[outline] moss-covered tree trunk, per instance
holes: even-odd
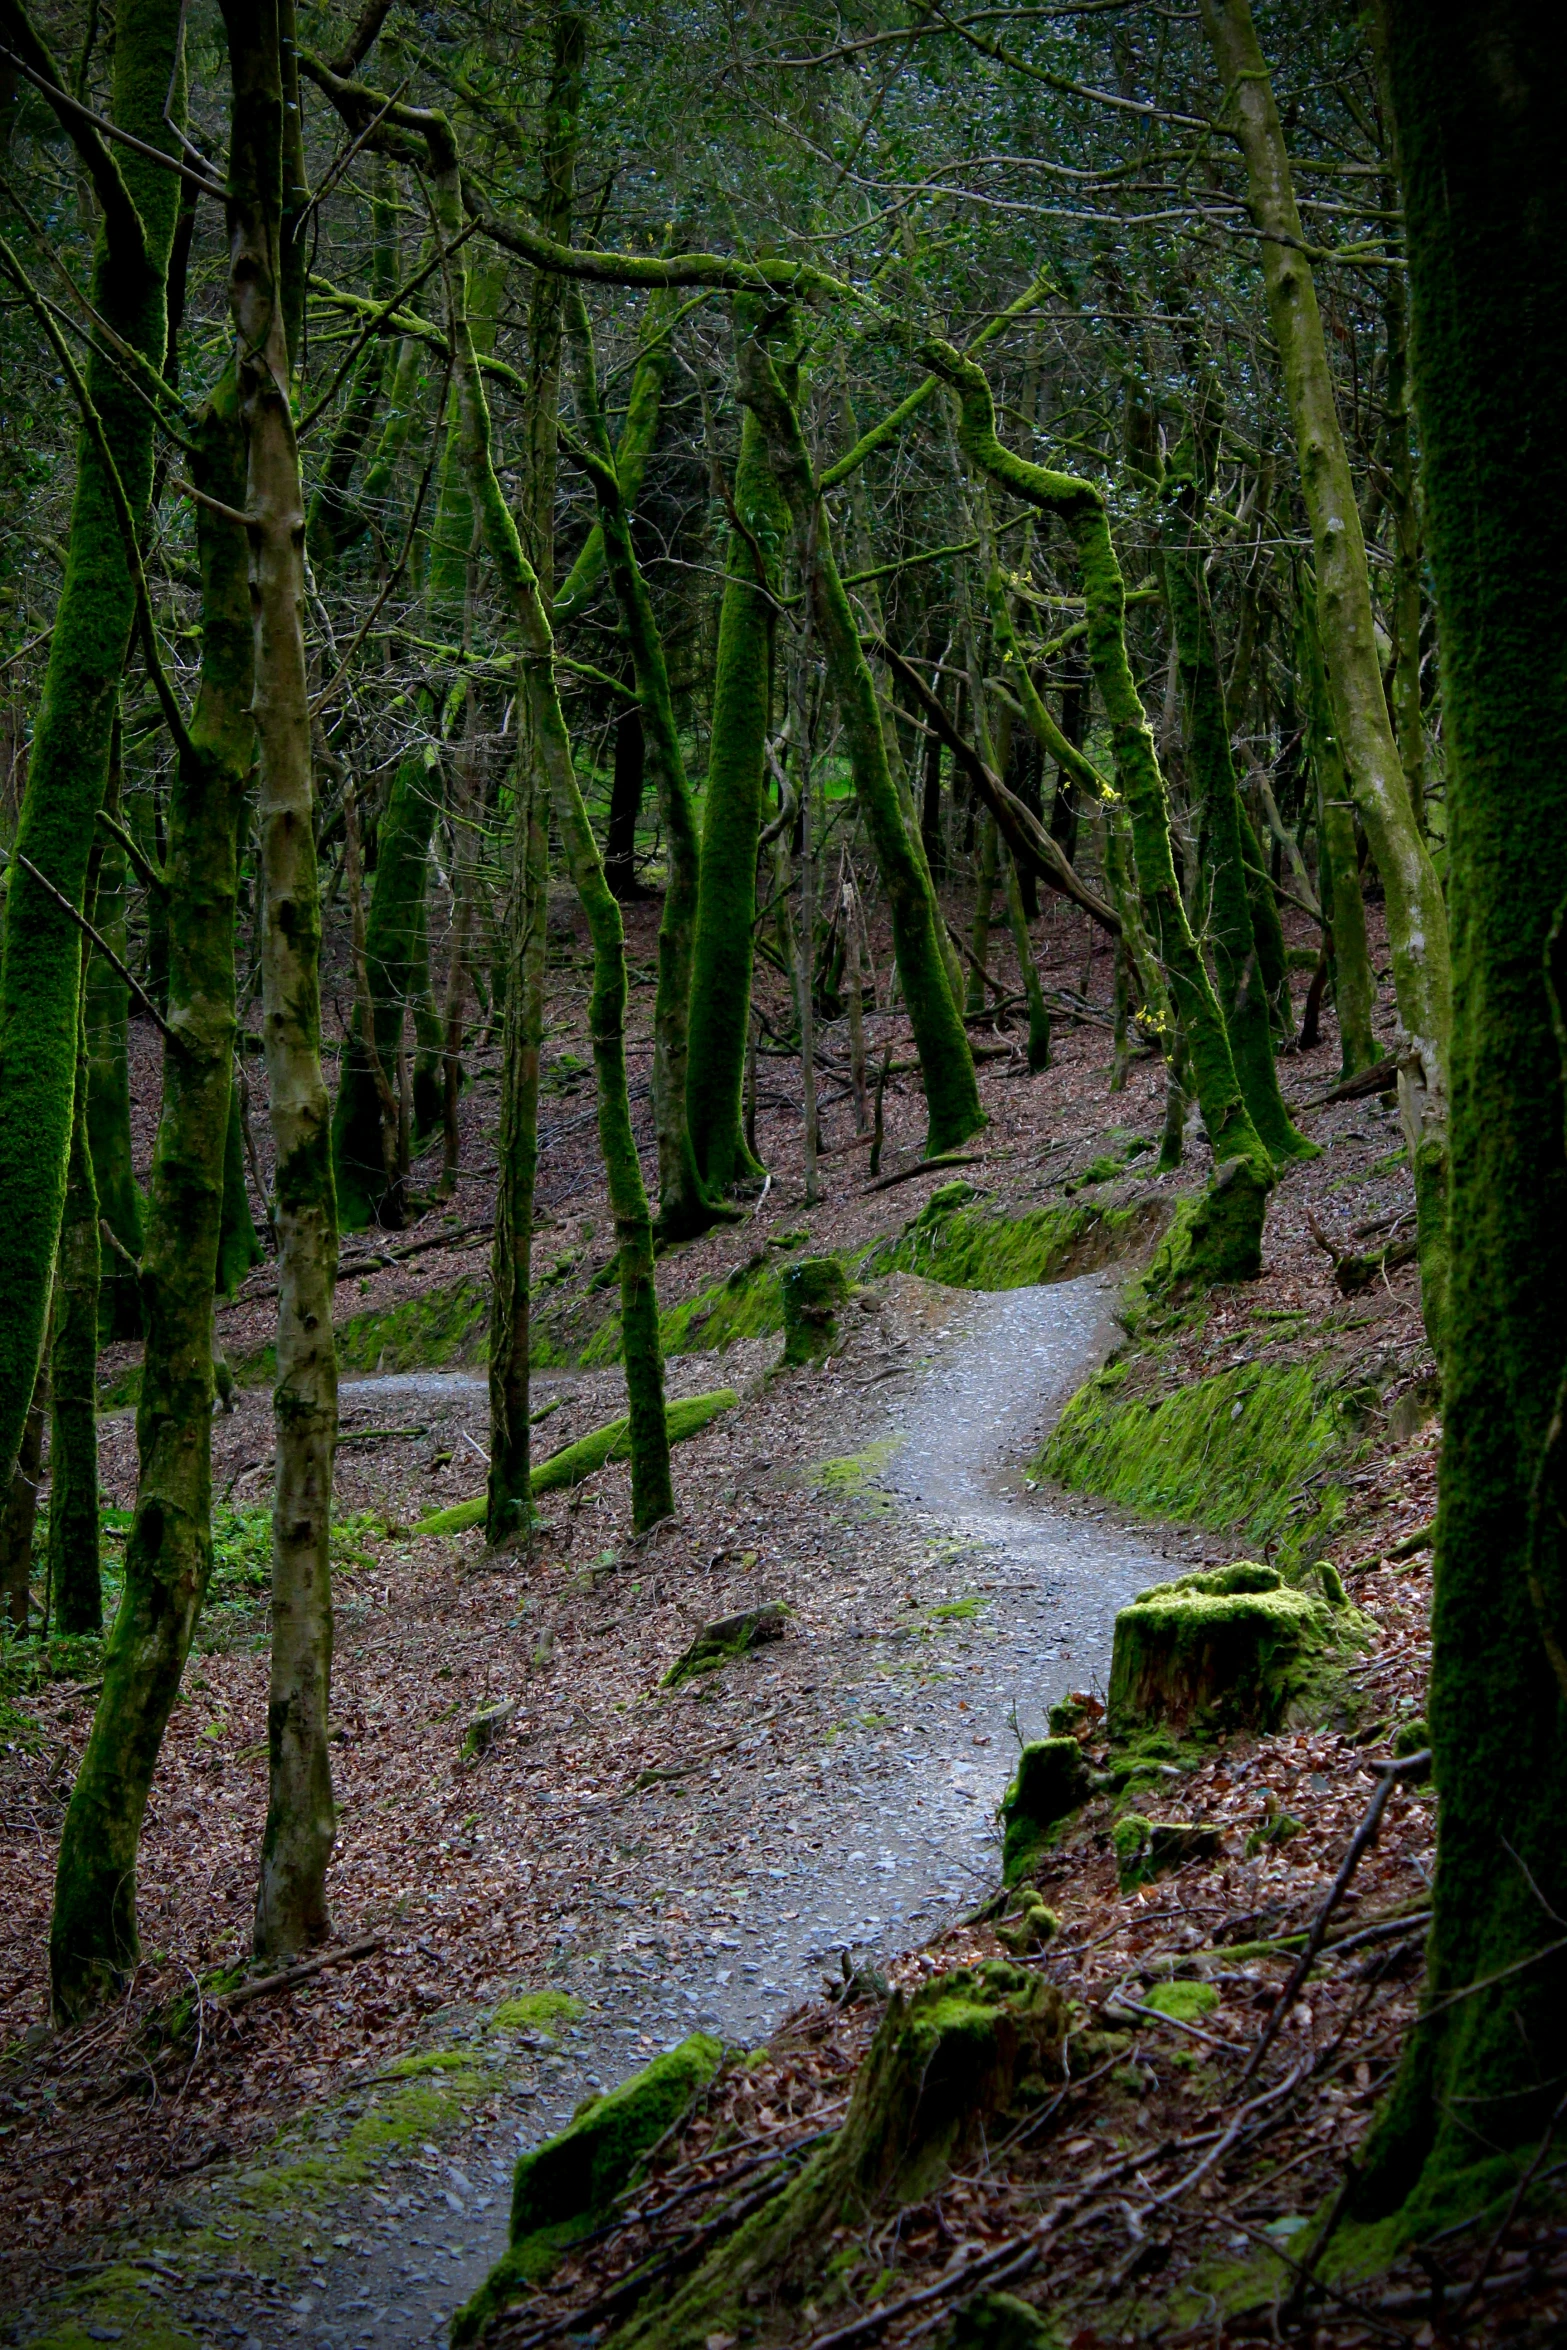
[[[774,610],[767,573],[787,535],[788,517],[769,466],[760,424],[746,409],[732,491],[737,527],[731,530],[720,617],[702,820],[698,897],[693,942],[687,1093],[688,1122],[698,1171],[707,1189],[718,1192],[763,1174],[742,1132],[741,1100],[751,997],[756,862],[761,826],[762,780],[771,701]]]
[[[84,1030],[78,1064],[72,1134],[56,1279],[53,1339],[50,1354],[51,1431],[48,1554],[55,1629],[69,1634],[100,1631],[102,1625],[96,1380],[98,1347],[100,1252],[97,1199],[87,1121],[89,1067]]]
[[[101,1334],[106,1341],[142,1336],[141,1298],[133,1266],[141,1254],[145,1205],[132,1163],[129,1051],[129,992],[123,979],[104,955],[94,950],[87,957],[86,1010],[89,1077],[87,1109],[88,1131],[100,1215],[125,1255],[110,1251],[103,1264],[100,1291]],[[126,854],[117,836],[105,830],[96,845],[93,925],[122,963],[127,960]],[[112,750],[103,812],[117,821],[120,815],[120,762]]]
[[[353,474],[367,442],[382,399],[395,383],[395,366],[379,336],[372,336],[359,354],[310,506],[307,524],[307,548],[318,571],[335,567],[341,554],[361,538],[369,526],[370,515],[351,495]],[[377,305],[389,304],[397,290],[397,217],[390,165],[378,156],[372,164],[372,250],[369,291]]]
[[[136,1873],[140,1826],[154,1768],[210,1572],[212,1309],[231,1133],[237,838],[252,750],[252,635],[244,533],[210,506],[196,509],[203,623],[200,689],[169,800],[170,1022],[183,1044],[165,1055],[162,1109],[148,1198],[141,1262],[147,1337],[137,1419],[138,1476],[121,1603],[106,1644],[104,1689],[68,1808],[59,1857],[50,1950],[52,2000],[57,2017],[74,2019],[106,1996],[137,1956]],[[210,399],[197,430],[192,478],[218,506],[241,510],[245,496],[245,445],[232,369]]]
[[[1197,451],[1189,439],[1177,450],[1162,491],[1162,533],[1166,599],[1173,628],[1189,761],[1201,806],[1201,868],[1218,991],[1236,1071],[1252,1122],[1276,1161],[1315,1155],[1314,1146],[1293,1126],[1282,1099],[1274,1060],[1272,1019],[1262,952],[1253,917],[1245,860],[1258,854],[1235,777],[1228,713],[1204,571],[1206,544],[1201,520],[1206,499]]]
[[[538,1104],[545,987],[549,809],[542,782],[519,760],[516,772],[510,879],[505,916],[506,994],[502,1025],[502,1062],[498,1148],[499,1179],[493,1242],[489,1364],[490,1454],[486,1493],[486,1539],[495,1547],[526,1531],[533,1521],[530,1422],[531,1245],[538,1158]]]
[[[41,1369],[37,1390],[25,1421],[22,1442],[0,1514],[0,1599],[11,1635],[20,1638],[29,1630],[31,1572],[41,1473],[44,1424],[47,1410],[47,1368]]]
[[[598,533],[636,678],[643,740],[652,765],[669,867],[660,928],[654,1014],[654,1102],[659,1154],[659,1219],[661,1236],[675,1241],[695,1237],[725,1214],[709,1199],[697,1169],[687,1111],[691,982],[700,874],[700,848],[661,635],[634,549],[629,524],[630,498],[622,480],[622,459],[610,447],[599,399],[591,334],[581,294],[574,292],[570,307],[571,327],[579,348],[578,401],[586,437],[584,458],[598,500]]]
[[[1222,1279],[1257,1270],[1262,1225],[1273,1178],[1273,1164],[1250,1115],[1237,1077],[1224,1017],[1188,919],[1171,853],[1168,804],[1152,736],[1127,657],[1124,624],[1125,592],[1102,498],[1093,485],[1021,460],[998,442],[990,389],[981,369],[944,343],[926,344],[921,355],[958,390],[961,404],[960,440],[970,461],[1020,498],[1062,519],[1077,547],[1088,614],[1089,657],[1112,734],[1117,776],[1129,820],[1139,893],[1166,972],[1217,1171],[1197,1259],[1205,1278]]]
[[[1567,534],[1567,143],[1561,138],[1558,13],[1540,0],[1392,0],[1387,16],[1403,171],[1427,527],[1441,631],[1450,882],[1455,946],[1450,1305],[1444,1343],[1444,1408],[1429,1715],[1440,1819],[1425,2003],[1360,2193],[1372,2213],[1401,2204],[1411,2233],[1489,2198],[1507,2209],[1527,2148],[1558,2109],[1567,2058],[1567,1842],[1567,1508],[1563,1476],[1563,1374],[1567,1359],[1567,1159],[1561,1038],[1567,991],[1561,920],[1567,897]]]
[[[1384,884],[1390,957],[1404,1038],[1399,1073],[1400,1107],[1416,1183],[1423,1311],[1434,1344],[1440,1341],[1446,1273],[1446,1138],[1451,992],[1447,912],[1438,877],[1417,821],[1387,706],[1377,652],[1364,538],[1308,255],[1294,194],[1283,131],[1247,0],[1201,0],[1202,19],[1224,87],[1222,117],[1238,141],[1245,164],[1249,207],[1259,240],[1269,316],[1281,361],[1315,556],[1319,628],[1332,713],[1350,786]]]
[[[105,458],[86,430],[80,437],[65,570],[32,744],[6,901],[3,974],[0,978],[0,1368],[0,1483],[8,1482],[29,1408],[46,1331],[73,1122],[82,937],[43,881],[79,909],[109,762],[111,729],[137,601]],[[76,140],[101,210],[90,293],[98,314],[155,369],[163,360],[166,338],[166,270],[178,209],[178,179],[132,148],[108,145],[67,111],[62,125]],[[164,110],[172,87],[179,95],[180,0],[127,0],[117,14],[110,106],[119,127],[164,155],[178,149]],[[94,345],[88,354],[87,384],[138,528],[145,513],[152,477],[154,424],[142,391]],[[7,10],[7,40],[57,90],[66,81],[19,7]]]
[[[809,561],[809,589],[828,680],[837,705],[860,810],[878,865],[891,923],[897,968],[920,1062],[927,1100],[927,1154],[957,1147],[985,1124],[968,1040],[952,995],[939,942],[940,915],[923,859],[914,848],[890,767],[875,684],[834,555],[831,528],[788,388],[759,331],[746,331],[741,338],[739,387],[748,414],[758,418],[776,480]]]
[[[1306,735],[1317,791],[1320,896],[1341,1047],[1341,1075],[1345,1078],[1371,1066],[1379,1056],[1372,1023],[1376,1002],[1376,982],[1369,949],[1353,810],[1328,696],[1316,628],[1314,596],[1309,582],[1303,582],[1297,637],[1299,662],[1306,698]]]
[[[312,749],[303,629],[303,495],[290,399],[291,211],[300,166],[291,9],[250,9],[225,0],[234,105],[230,157],[230,302],[238,335],[241,406],[247,434],[247,497],[259,774],[263,1029],[275,1154],[279,1277],[272,1566],[272,1650],[268,1708],[269,1796],[256,1901],[255,1942],[259,1955],[282,1955],[324,1938],[328,1928],[325,1876],[336,1834],[327,1728],[332,1648],[329,1536],[338,1393],[332,1315],[337,1236],[327,1099],[320,1045],[320,902],[314,843]]]
[[[466,313],[466,266],[460,256],[447,266],[449,327],[460,406],[463,459],[488,554],[512,614],[539,772],[548,780],[551,807],[592,939],[595,971],[588,1016],[598,1085],[599,1132],[617,1241],[631,1460],[633,1521],[640,1531],[673,1513],[650,1212],[632,1125],[625,1059],[624,1016],[627,991],[623,930],[579,788],[554,676],[553,639],[543,595],[495,472],[488,405]],[[444,120],[431,115],[426,124],[437,218],[448,240],[461,228],[461,195],[456,150]]]

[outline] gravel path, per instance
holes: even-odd
[[[879,1483],[921,1552],[941,1541],[964,1558],[975,1610],[952,1624],[933,1680],[927,1653],[899,1692],[898,1647],[866,1643],[863,1673],[845,1655],[833,1698],[863,1705],[887,1736],[845,1740],[824,1770],[782,1792],[738,1866],[728,1816],[701,1813],[700,1774],[691,1777],[684,1856],[689,1914],[716,1913],[730,1928],[711,1934],[711,1966],[664,1968],[650,1950],[560,1978],[585,2002],[581,2021],[524,2047],[462,2143],[416,2148],[378,2192],[356,2191],[336,2218],[334,2236],[309,2248],[314,2284],[249,2302],[243,2283],[190,2295],[181,2313],[205,2341],[263,2350],[304,2342],[330,2350],[435,2342],[504,2247],[510,2174],[517,2152],[559,2129],[588,2090],[607,2088],[695,2026],[742,2045],[760,2041],[848,1950],[865,1959],[919,1942],[995,1883],[995,1807],[1021,1739],[1043,1735],[1046,1707],[1070,1688],[1105,1683],[1114,1613],[1134,1591],[1168,1570],[1150,1535],[1123,1532],[1103,1511],[1026,1491],[1024,1468],[1055,1412],[1113,1344],[1112,1279],[1100,1274],[1051,1287],[953,1297],[934,1357],[888,1411],[889,1460]],[[433,1400],[481,1382],[429,1376],[344,1382],[343,1401],[394,1405],[417,1384]],[[776,1713],[751,1734],[792,1760],[789,1718]]]

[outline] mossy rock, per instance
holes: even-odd
[[[1082,1805],[1089,1791],[1089,1772],[1078,1740],[1066,1735],[1032,1743],[1022,1748],[1017,1773],[1002,1800],[999,1813],[1003,1826],[1003,1882],[1010,1887],[1026,1875],[1043,1849],[1052,1828]]]
[[[1337,1474],[1341,1463],[1346,1474],[1361,1448],[1349,1392],[1306,1364],[1251,1362],[1172,1389],[1137,1388],[1124,1361],[1094,1375],[1072,1397],[1048,1442],[1030,1465],[1030,1475],[1107,1498],[1140,1514],[1200,1524],[1250,1547],[1271,1549],[1282,1565],[1293,1567],[1319,1554],[1346,1507],[1347,1491]]]
[[[1049,1908],[1035,1886],[1023,1886],[1014,1896],[1012,1917],[996,1926],[997,1938],[1015,1955],[1021,1957],[1045,1948],[1060,1930],[1060,1915]]]
[[[1130,1812],[1115,1823],[1112,1833],[1120,1889],[1124,1894],[1196,1861],[1217,1859],[1222,1847],[1222,1831],[1215,1825],[1177,1821],[1156,1822]]]
[[[623,1415],[550,1456],[531,1470],[530,1483],[534,1496],[580,1483],[611,1460],[625,1457],[629,1449],[629,1418]],[[736,1391],[726,1389],[672,1402],[666,1406],[666,1426],[672,1444],[696,1434],[740,1400]],[[418,1536],[458,1534],[484,1522],[486,1498],[482,1495],[435,1513],[417,1523],[412,1531]]]
[[[665,1675],[663,1685],[671,1688],[690,1678],[705,1674],[765,1643],[782,1638],[791,1610],[782,1602],[764,1604],[709,1623]]]
[[[1011,2295],[1000,2292],[981,2292],[955,2313],[942,2339],[944,2350],[1060,2350],[1061,2334],[1035,2308]]]
[[[836,2227],[858,2230],[891,2205],[919,2202],[942,2189],[955,2164],[981,2143],[990,2120],[1036,2103],[1064,2078],[1063,2048],[1071,2017],[1065,1995],[1034,1972],[1000,1960],[934,1978],[908,1998],[895,1991],[857,2074],[842,2126],[797,2175],[714,2251],[667,2303],[641,2314],[616,2336],[616,2350],[690,2350],[714,2332],[738,2332],[741,2312],[763,2301],[798,2307],[810,2290]]]
[[[781,1279],[785,1344],[781,1361],[784,1366],[797,1367],[826,1360],[839,1346],[837,1315],[849,1297],[849,1284],[841,1264],[834,1257],[804,1258],[786,1267]]]
[[[1275,1567],[1241,1560],[1222,1570],[1190,1574],[1144,1592],[1116,1617],[1109,1696],[1109,1727],[1117,1738],[1159,1723],[1174,1731],[1236,1729],[1266,1731],[1279,1727],[1294,1700],[1307,1694],[1312,1670],[1344,1638],[1343,1621],[1322,1599],[1287,1586]]]
[[[514,2174],[509,2248],[476,2294],[454,2317],[450,2337],[455,2350],[480,2339],[489,2323],[526,2290],[543,2281],[574,2244],[593,2231],[621,2190],[632,2182],[644,2157],[678,2122],[716,2075],[723,2054],[720,2043],[699,2032],[659,2057],[611,2093],[588,2101],[565,2131],[520,2158]]]

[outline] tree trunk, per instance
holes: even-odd
[[[993,906],[999,863],[999,833],[994,816],[987,811],[981,819],[979,861],[976,876],[970,943],[971,953],[963,1009],[966,1018],[982,1012],[985,1005]],[[987,764],[996,767],[994,757],[987,757]]]
[[[612,780],[605,849],[605,876],[618,903],[631,903],[647,894],[637,879],[635,868],[635,837],[645,786],[646,756],[641,707],[632,704],[622,710],[615,724]]]
[[[165,1053],[162,1109],[146,1214],[141,1270],[147,1336],[137,1418],[138,1483],[121,1603],[106,1644],[104,1688],[66,1816],[58,1864],[50,1950],[53,2011],[63,2020],[78,2017],[108,1994],[137,1957],[136,1869],[140,1827],[152,1775],[210,1573],[212,1314],[231,1117],[237,839],[252,751],[252,635],[244,533],[205,504],[196,514],[202,585],[202,662],[199,695],[170,796],[167,874],[170,911],[170,1016],[183,1048]],[[212,394],[197,430],[192,478],[210,499],[238,511],[245,498],[244,439],[232,369]]]
[[[1315,601],[1308,584],[1303,584],[1298,634],[1299,658],[1306,695],[1306,735],[1318,794],[1319,888],[1341,1044],[1341,1076],[1348,1078],[1380,1058],[1372,1024],[1376,1003],[1376,983],[1368,942],[1352,805],[1328,700],[1315,619]]]
[[[46,1409],[47,1369],[43,1369],[24,1427],[23,1438],[0,1516],[0,1592],[10,1633],[16,1638],[25,1637],[29,1628],[31,1570],[41,1474],[43,1429]]]
[[[88,1061],[84,1031],[78,1063],[76,1098],[55,1291],[54,1332],[50,1358],[51,1430],[48,1554],[55,1628],[69,1635],[102,1629],[96,1378],[98,1347],[100,1252],[97,1198],[87,1126]]]
[[[773,609],[767,572],[788,532],[788,516],[770,470],[760,424],[748,408],[742,417],[740,452],[731,495],[737,524],[731,532],[719,627],[693,946],[689,1028],[688,1118],[697,1167],[706,1189],[717,1193],[763,1174],[741,1131],[741,1096],[750,1007],[757,851],[761,827],[762,775],[772,687]]]
[[[81,907],[95,819],[106,785],[113,720],[137,603],[106,460],[86,430],[80,435],[64,582],[56,611],[7,891],[0,999],[0,1379],[0,1484],[8,1483],[29,1409],[45,1340],[73,1122],[82,939],[76,924],[21,861],[25,857],[73,907]],[[102,210],[90,294],[99,317],[156,369],[166,346],[166,270],[178,209],[178,179],[131,148],[106,146],[68,114],[63,125],[81,146]],[[178,147],[163,110],[177,78],[182,11],[178,0],[125,0],[117,16],[110,111],[119,127],[166,155]],[[92,345],[86,363],[87,386],[138,528],[146,511],[153,468],[154,416],[138,384]],[[8,38],[56,89],[64,78],[18,9],[8,11]]]
[[[129,992],[125,982],[102,954],[90,949],[87,960],[86,1007],[89,1068],[87,1119],[99,1213],[134,1265],[142,1250],[145,1201],[135,1178],[132,1159],[129,1060]],[[126,854],[118,839],[103,830],[96,845],[96,876],[93,890],[94,926],[123,964],[127,959]],[[141,1297],[135,1274],[123,1258],[111,1253],[103,1265],[100,1292],[101,1336],[105,1342],[142,1337]],[[104,812],[119,821],[121,768],[116,746],[111,752]]]
[[[1428,537],[1441,625],[1454,964],[1451,1288],[1443,1361],[1443,1431],[1429,1720],[1441,1811],[1425,2004],[1357,2192],[1368,2217],[1402,2205],[1401,2236],[1421,2236],[1514,2189],[1526,2147],[1557,2112],[1567,2060],[1567,1844],[1567,1564],[1562,1382],[1567,1356],[1567,1191],[1561,1025],[1567,1006],[1561,911],[1567,898],[1567,707],[1561,663],[1567,554],[1567,258],[1567,144],[1561,139],[1558,11],[1539,0],[1394,0],[1388,9],[1390,67],[1402,157]]]
[[[336,1836],[327,1733],[333,1632],[329,1553],[337,1384],[332,1308],[337,1242],[328,1103],[320,1054],[320,906],[314,843],[312,749],[302,616],[304,507],[290,398],[290,250],[286,230],[298,169],[291,12],[225,2],[234,102],[230,173],[231,306],[239,336],[241,409],[247,432],[247,498],[259,764],[263,1026],[276,1163],[278,1298],[268,1806],[254,1919],[257,1955],[280,1956],[324,1939],[329,1929],[325,1876]]]
[[[996,437],[992,399],[983,371],[943,343],[925,344],[921,355],[960,392],[960,440],[971,462],[1022,499],[1062,518],[1077,547],[1088,614],[1089,653],[1114,742],[1117,775],[1129,819],[1139,892],[1154,932],[1184,1036],[1216,1170],[1210,1252],[1206,1227],[1201,1255],[1205,1279],[1229,1279],[1257,1269],[1265,1204],[1274,1179],[1272,1162],[1247,1109],[1236,1073],[1225,1023],[1181,897],[1171,852],[1168,803],[1153,741],[1127,657],[1124,628],[1125,591],[1102,499],[1092,485],[1028,463],[1005,449]]]
[[[902,805],[890,770],[875,684],[833,553],[830,526],[787,386],[758,332],[746,332],[740,344],[740,397],[759,422],[801,545],[810,552],[809,579],[814,618],[855,781],[859,808],[876,856],[892,922],[894,951],[927,1093],[927,1155],[955,1148],[985,1124],[969,1045],[951,992],[938,938],[940,917],[926,868],[911,844]]]
[[[1253,1124],[1276,1161],[1315,1156],[1315,1147],[1294,1128],[1283,1103],[1273,1053],[1272,1015],[1246,872],[1246,850],[1259,854],[1237,788],[1223,683],[1204,577],[1206,550],[1201,521],[1205,498],[1195,446],[1189,440],[1176,451],[1164,486],[1162,534],[1166,598],[1174,635],[1191,773],[1201,804],[1201,870],[1208,897],[1208,924],[1220,1000],[1236,1070]]]
[[[1447,913],[1439,881],[1415,817],[1389,714],[1378,661],[1363,533],[1281,124],[1246,0],[1202,0],[1202,19],[1224,86],[1224,109],[1244,158],[1251,215],[1259,236],[1270,321],[1279,348],[1316,562],[1319,626],[1331,709],[1348,779],[1386,891],[1389,948],[1404,1039],[1399,1074],[1400,1108],[1416,1183],[1423,1312],[1434,1345],[1440,1341],[1446,1274],[1447,1065],[1451,1012]]]

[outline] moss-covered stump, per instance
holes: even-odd
[[[775,1601],[719,1619],[704,1626],[694,1641],[664,1676],[664,1686],[675,1687],[685,1680],[719,1669],[722,1665],[760,1645],[782,1638],[790,1611],[784,1603]]]
[[[1261,1241],[1271,1189],[1248,1158],[1232,1158],[1221,1164],[1205,1192],[1180,1202],[1140,1285],[1148,1303],[1181,1297],[1203,1287],[1255,1279],[1261,1269]]]
[[[1023,1886],[1014,1896],[1011,1918],[997,1925],[996,1932],[1004,1946],[1020,1957],[1045,1948],[1060,1930],[1060,1916],[1049,1907],[1035,1886]]]
[[[781,1361],[789,1367],[824,1361],[839,1345],[837,1314],[849,1297],[849,1284],[841,1264],[832,1257],[802,1259],[786,1268],[781,1278],[785,1343]]]
[[[1223,1839],[1219,1828],[1208,1824],[1177,1821],[1154,1822],[1141,1815],[1129,1812],[1116,1822],[1112,1832],[1120,1888],[1123,1894],[1196,1861],[1218,1859]]]
[[[955,2313],[942,2339],[942,2350],[1059,2350],[1061,2335],[1036,2309],[1014,2296],[1000,2292],[981,2292]]]
[[[1190,1574],[1146,1591],[1116,1616],[1109,1696],[1109,1727],[1116,1738],[1159,1724],[1180,1732],[1241,1728],[1264,1731],[1278,1727],[1295,1700],[1305,1697],[1326,1653],[1351,1634],[1352,1623],[1317,1596],[1291,1588],[1272,1566],[1242,1561],[1220,1570]]]
[[[1089,1774],[1082,1750],[1074,1736],[1056,1736],[1023,1747],[1017,1772],[999,1806],[1003,1830],[1003,1882],[1013,1886],[1030,1870],[1054,1827],[1082,1805],[1089,1791]]]
[[[896,1991],[857,2075],[842,2128],[778,2194],[748,2220],[662,2305],[645,2309],[613,2338],[617,2350],[687,2350],[718,2332],[740,2332],[739,2311],[762,2297],[787,2304],[804,2300],[834,2228],[858,2229],[890,2204],[919,2202],[939,2190],[991,2119],[1034,2104],[1063,2078],[1063,2046],[1069,2019],[1066,2000],[1056,1987],[1007,1962],[993,1961],[934,1979],[907,2001]]]
[[[564,2132],[520,2158],[514,2174],[509,2247],[475,2296],[455,2315],[450,2336],[455,2350],[480,2339],[492,2319],[547,2278],[564,2254],[598,2225],[616,2196],[632,2181],[643,2158],[678,2121],[716,2074],[723,2054],[720,2043],[699,2032],[662,2055],[611,2093],[587,2101]]]

